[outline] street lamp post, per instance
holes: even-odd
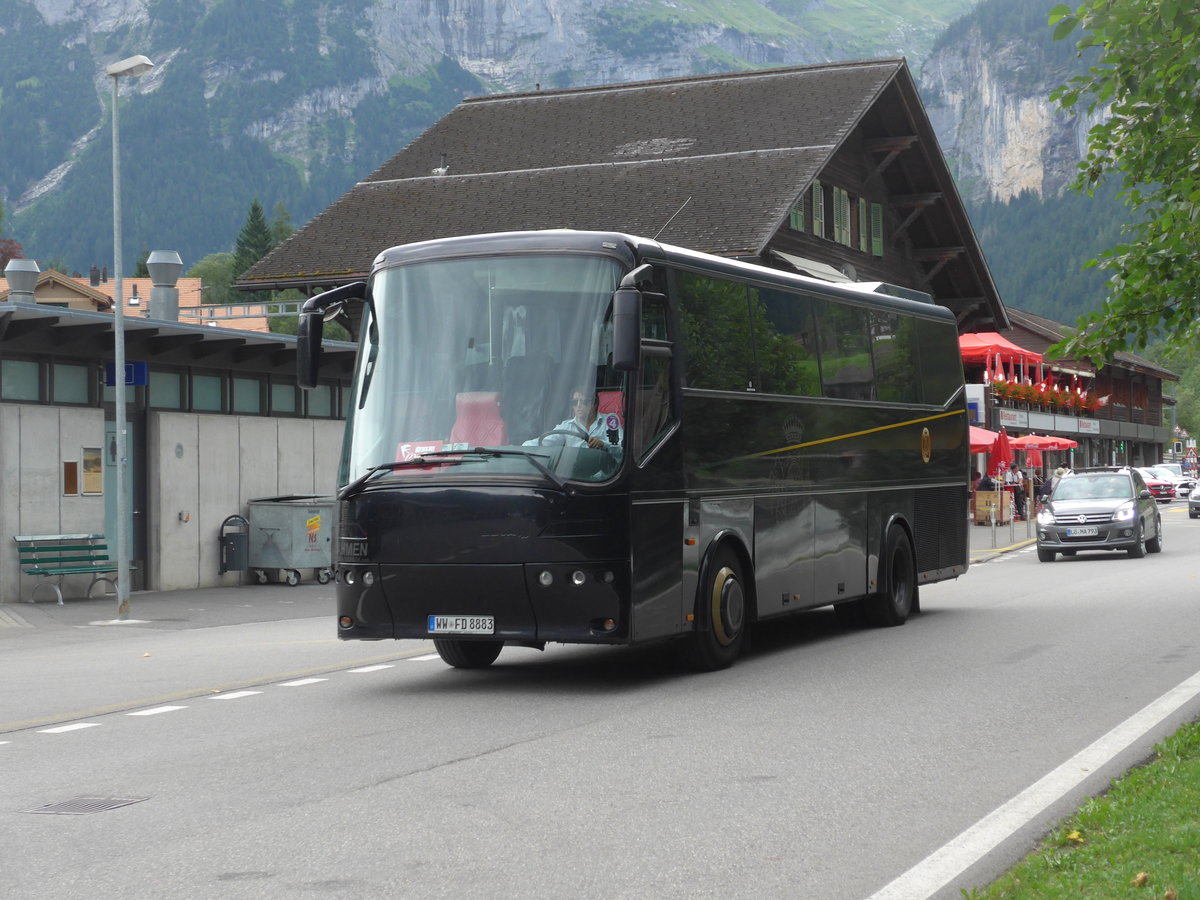
[[[122,271],[122,226],[121,222],[118,87],[120,77],[139,77],[154,66],[146,56],[137,55],[106,66],[106,74],[112,78],[112,166],[114,265],[114,370],[116,451],[117,581],[118,619],[127,619],[129,614],[129,512],[126,490],[128,453],[127,446],[125,348]]]

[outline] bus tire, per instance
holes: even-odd
[[[726,547],[717,551],[710,563],[701,593],[697,600],[696,629],[685,640],[686,657],[691,666],[698,671],[712,671],[728,668],[738,657],[746,640],[746,634],[749,621],[749,603],[741,565],[735,553]]]
[[[917,605],[918,591],[915,562],[911,542],[905,530],[895,525],[888,532],[885,555],[881,561],[883,570],[883,590],[868,598],[864,604],[868,622],[875,627],[892,627],[904,624]]]
[[[503,646],[503,641],[468,641],[452,639],[434,639],[433,643],[440,657],[449,665],[456,668],[469,669],[487,668],[496,660]]]

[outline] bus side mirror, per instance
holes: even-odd
[[[615,292],[613,300],[613,367],[620,371],[636,371],[640,364],[641,338],[641,313],[642,295],[640,291],[631,287],[621,287]]]
[[[320,364],[323,330],[323,317],[320,312],[302,312],[299,317],[297,333],[297,380],[300,388],[311,389],[316,386]]]
[[[345,303],[350,300],[364,300],[366,295],[366,283],[355,282],[316,295],[305,302],[300,312],[297,333],[297,380],[300,388],[309,389],[316,387],[320,368],[324,322],[337,316]]]

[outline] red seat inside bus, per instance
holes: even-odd
[[[611,413],[616,414],[622,428],[624,427],[622,409],[622,393],[619,391],[598,391],[598,414],[601,416]]]
[[[505,423],[500,414],[498,392],[470,392],[456,394],[456,420],[451,430],[450,437],[451,443],[466,443],[472,446],[492,446],[505,444],[507,440],[507,431]]]

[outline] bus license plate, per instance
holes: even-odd
[[[428,620],[428,632],[438,634],[494,634],[494,616],[434,615],[429,615]]]
[[[1071,537],[1098,536],[1098,526],[1085,526],[1083,527],[1067,528],[1067,536]]]

